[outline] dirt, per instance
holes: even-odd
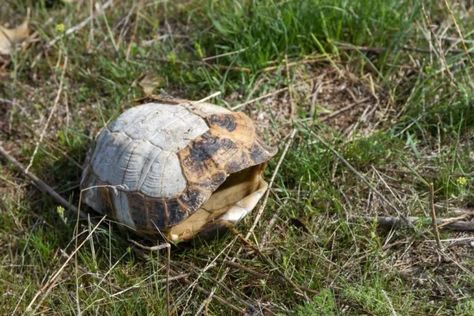
[[[375,85],[369,74],[361,78],[346,68],[336,68],[330,65],[318,66],[303,65],[290,70],[296,84],[289,87],[279,87],[259,94],[269,96],[241,108],[256,121],[260,133],[264,135],[266,139],[272,143],[276,143],[289,134],[295,123],[306,125],[324,123],[345,135],[349,136],[356,132],[363,134],[369,134],[388,118],[392,114],[393,110],[385,92],[382,88]],[[237,105],[236,96],[231,96],[229,101]],[[262,81],[271,81],[271,75],[263,77]],[[256,85],[264,85],[257,81]]]

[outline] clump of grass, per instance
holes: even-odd
[[[410,24],[418,14],[411,1],[329,1],[323,0],[299,1],[277,1],[273,0],[257,1],[238,1],[229,0],[216,3],[210,1],[206,8],[206,12],[213,26],[210,36],[205,36],[200,45],[208,55],[237,52],[227,58],[228,62],[247,66],[256,69],[267,65],[269,61],[280,60],[288,56],[299,56],[316,53],[333,53],[338,51],[335,42],[347,42],[354,45],[369,46],[394,47],[403,43],[409,35]]]
[[[313,297],[312,301],[308,302],[301,306],[297,309],[296,314],[300,316],[311,315],[336,315],[337,309],[334,296],[332,292],[328,290],[323,289],[320,294]]]
[[[346,159],[355,167],[359,170],[365,170],[371,167],[379,167],[390,162],[396,161],[403,147],[401,140],[383,132],[381,132],[362,138],[353,140],[346,145],[343,152]]]

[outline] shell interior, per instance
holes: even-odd
[[[230,175],[226,180],[197,211],[184,221],[172,227],[168,232],[168,238],[175,241],[189,240],[202,231],[207,231],[219,228],[228,224],[235,224],[251,212],[266,191],[268,186],[262,177],[264,166],[263,164],[248,168],[236,173]]]

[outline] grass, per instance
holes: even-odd
[[[438,217],[456,217],[459,210],[472,212],[474,171],[474,97],[472,49],[472,8],[463,2],[443,1],[328,1],[324,0],[200,1],[114,1],[114,5],[74,34],[63,33],[91,16],[89,0],[66,4],[58,0],[6,0],[0,12],[0,23],[20,23],[30,7],[34,41],[14,53],[8,65],[0,69],[0,142],[21,162],[28,164],[45,125],[45,135],[30,169],[74,204],[78,203],[81,166],[91,141],[100,128],[144,96],[140,83],[145,75],[155,79],[154,93],[197,100],[217,91],[222,92],[213,102],[226,107],[238,106],[255,120],[264,139],[280,147],[280,156],[293,128],[298,131],[279,169],[262,219],[249,242],[261,246],[261,254],[230,234],[214,240],[172,248],[170,267],[177,279],[170,282],[171,314],[194,314],[199,310],[208,315],[237,314],[236,309],[245,309],[248,315],[472,315],[474,288],[472,246],[472,234],[441,231],[443,250],[440,256],[431,228],[429,183],[435,184],[434,201]],[[33,187],[4,160],[0,172],[0,314],[18,314],[26,312],[36,293],[41,295],[30,307],[40,314],[164,314],[166,309],[166,252],[153,253],[146,261],[133,252],[125,234],[110,223],[102,224],[86,239],[94,224],[80,223]],[[361,218],[398,214],[422,217],[428,224],[388,232]],[[236,228],[245,236],[254,219],[254,213]],[[62,85],[58,105],[48,126],[46,122]],[[53,274],[62,271],[49,289],[44,287]],[[85,243],[62,269],[68,257],[84,239]],[[279,157],[270,162],[267,175],[271,177]],[[296,291],[290,281],[311,291]],[[50,47],[46,44],[56,37],[58,41]],[[207,300],[210,292],[215,290],[214,298]]]

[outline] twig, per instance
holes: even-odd
[[[220,58],[223,57],[229,56],[237,54],[239,54],[246,51],[249,48],[244,48],[234,51],[220,54],[212,56],[210,56],[202,58],[202,61],[207,61]]]
[[[321,56],[307,57],[303,58],[303,59],[290,62],[285,65],[287,67],[291,67],[306,64],[316,63],[324,61],[327,61],[328,59],[326,56],[322,55]],[[277,65],[273,66],[269,66],[260,70],[263,72],[268,72],[276,70],[282,67],[280,66],[282,65]],[[279,61],[274,61],[277,62]]]
[[[134,240],[129,238],[130,239],[127,240],[136,246],[142,249],[152,251],[158,251],[163,249],[167,249],[167,254],[166,275],[166,306],[167,316],[171,315],[170,308],[170,272],[171,250],[171,244],[169,243],[165,243],[154,246],[146,246],[139,243]]]
[[[96,272],[94,273],[89,271],[88,269],[78,265],[78,269],[85,275],[91,276],[92,277],[99,281],[99,282],[97,286],[98,287],[104,282],[105,278],[108,274],[107,272],[105,275],[101,276]],[[107,285],[114,289],[118,291],[122,289],[117,285],[111,282],[107,282]],[[68,254],[62,249],[59,249],[60,255],[66,259],[68,258]]]
[[[224,70],[229,71],[236,71],[240,72],[251,73],[252,71],[250,68],[233,66],[229,66],[220,64],[213,64],[201,61],[195,61],[197,60],[192,61],[172,60],[165,58],[153,58],[147,57],[135,56],[134,59],[149,60],[159,62],[188,66],[194,66],[215,67],[215,68]]]
[[[280,167],[283,162],[288,150],[292,143],[297,132],[297,130],[293,129],[278,162],[276,166],[272,176],[270,180],[269,185],[264,197],[263,201],[258,210],[257,214],[253,223],[251,227],[247,233],[245,239],[248,239],[253,232],[257,225],[263,213],[269,198],[270,191],[277,175]]]
[[[170,272],[171,252],[171,247],[169,243],[168,242],[167,253],[166,272],[166,300],[167,316],[169,316],[171,315],[170,304],[171,299],[170,292]]]
[[[343,50],[366,52],[379,54],[388,51],[388,48],[382,47],[378,47],[358,46],[347,43],[340,42],[336,42],[338,49]],[[396,48],[406,51],[427,54],[435,53],[434,49],[426,49],[422,48],[405,46],[398,47]],[[466,51],[461,49],[452,49],[447,52],[453,54],[465,53],[471,55],[469,54],[474,54],[474,51],[470,50]]]
[[[16,101],[15,103],[14,101],[2,98],[0,98],[0,103],[4,103],[9,105],[14,106],[16,105]]]
[[[241,108],[249,104],[251,104],[257,102],[261,100],[278,94],[288,90],[290,88],[286,87],[271,92],[253,99],[237,105],[231,108],[232,110],[236,110]]]
[[[285,55],[285,63],[286,73],[288,88],[288,96],[290,104],[290,117],[293,122],[296,111],[296,106],[294,100],[294,92],[292,83],[291,78],[290,69],[288,61],[288,57],[289,56]]]
[[[91,306],[98,303],[111,298],[119,296],[134,289],[140,288],[142,284],[143,283],[155,276],[155,274],[151,274],[144,279],[129,287],[122,290],[120,290],[112,294],[107,297],[103,297],[97,300],[93,301],[93,303],[87,307],[86,307],[84,311],[85,311]],[[182,280],[188,277],[190,275],[186,273],[183,274],[176,274],[175,276],[171,277],[168,280],[167,278],[161,279],[154,281],[155,284],[160,284],[171,281],[175,281]],[[112,286],[116,289],[117,289],[116,285]]]
[[[355,107],[356,106],[361,104],[369,100],[369,97],[367,97],[360,100],[357,102],[352,103],[338,110],[333,112],[326,116],[325,116],[320,119],[321,122],[325,122],[332,119],[337,116],[344,112],[345,112]]]
[[[165,243],[154,246],[147,246],[137,242],[137,241],[134,240],[129,238],[128,241],[135,245],[136,246],[142,249],[152,251],[158,251],[164,249],[169,248],[172,246],[168,243]]]
[[[234,238],[231,242],[226,245],[216,256],[214,256],[210,263],[200,270],[200,272],[190,285],[189,288],[194,288],[197,284],[199,280],[210,268],[215,266],[215,263],[222,254],[228,249],[230,250],[233,246],[237,240],[237,238]],[[217,289],[217,286],[214,286],[210,292],[208,298],[204,300],[202,304],[200,306],[195,314],[199,315],[202,311],[207,305],[211,301],[212,297]],[[216,283],[218,284],[222,283],[223,279]],[[228,274],[227,270],[224,274]],[[227,256],[229,252],[228,252],[226,256]]]
[[[49,194],[55,201],[67,209],[74,212],[79,214],[81,218],[86,219],[88,218],[86,213],[80,210],[75,206],[70,203],[61,196],[52,188],[44,182],[31,172],[26,170],[24,166],[12,156],[3,148],[0,143],[0,155],[4,157],[8,161],[14,165],[20,172],[31,180],[37,189],[38,188],[41,192]]]
[[[30,161],[27,167],[26,168],[26,172],[28,172],[32,165],[39,149],[40,144],[41,144],[46,133],[46,131],[49,126],[51,120],[53,116],[56,111],[62,93],[65,73],[67,68],[68,61],[68,57],[66,56],[64,61],[63,68],[60,79],[59,88],[56,97],[54,101],[53,106],[50,111],[49,115],[40,135],[40,137],[36,144],[34,151],[30,159]]]
[[[260,249],[263,249],[265,246],[276,222],[283,208],[283,207],[284,206],[280,207],[273,213],[272,217],[266,226],[266,228],[262,238],[259,245]]]
[[[399,228],[408,226],[412,227],[421,222],[426,222],[427,218],[415,217],[407,217],[403,219],[399,217],[391,216],[384,216],[370,217],[362,217],[365,221],[371,222],[375,221],[379,227],[390,229]],[[436,224],[439,229],[444,230],[463,232],[474,232],[474,221],[460,221],[458,220],[454,221],[450,218],[436,218]]]
[[[474,63],[470,57],[470,52],[466,45],[466,43],[462,32],[455,16],[448,1],[446,0],[444,0],[444,2],[448,11],[450,15],[453,20],[456,30],[461,40],[462,48],[463,46],[464,51],[469,58],[468,59],[471,65],[471,67],[474,67]]]
[[[140,248],[145,250],[154,251],[158,251],[163,249],[167,249],[167,254],[166,275],[166,304],[167,316],[171,315],[170,310],[170,286],[169,288],[170,280],[170,272],[171,250],[171,244],[169,243],[165,243],[150,247],[141,244],[132,239],[128,239],[128,241]]]
[[[393,316],[397,316],[397,314],[393,306],[392,302],[388,296],[385,290],[382,290],[382,293],[384,297],[388,303],[388,305],[391,311],[391,315]]]
[[[265,274],[248,267],[244,266],[240,264],[239,263],[224,259],[223,262],[223,263],[227,265],[238,269],[253,275],[261,279],[266,279],[269,277]]]
[[[220,95],[221,93],[222,92],[219,91],[215,92],[197,101],[191,101],[191,103],[196,104],[197,104],[208,101],[209,100]]]
[[[130,13],[126,16],[125,20],[124,25],[128,24],[129,21],[132,14],[136,15],[135,16],[135,19],[131,37],[130,38],[128,46],[126,52],[126,60],[128,61],[129,59],[133,44],[136,43],[136,37],[138,29],[139,22],[141,18],[141,16],[140,18],[141,12],[139,12],[143,9],[144,5],[144,0],[140,0],[136,6],[136,10],[134,10],[135,8],[135,4],[133,7],[130,11]],[[122,38],[125,27],[124,27],[120,33],[119,38],[119,45]]]
[[[439,231],[437,223],[437,222],[434,199],[434,188],[433,183],[429,183],[430,197],[430,211],[432,222],[433,231],[436,241],[438,249],[440,250],[442,249],[440,239]]]

